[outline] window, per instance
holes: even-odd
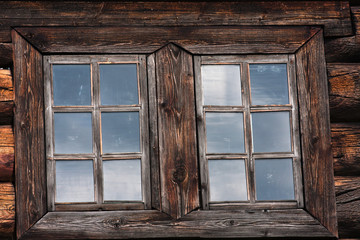
[[[51,56],[45,57],[46,121],[48,185],[48,200],[49,208],[56,211],[67,210],[83,210],[144,209],[150,207],[150,190],[147,184],[150,176],[149,165],[147,88],[145,56],[141,55],[125,56],[90,57],[82,56]]]
[[[197,95],[197,111],[198,119],[205,119],[198,122],[201,182],[202,187],[208,185],[203,191],[202,202],[205,209],[211,209],[231,207],[265,208],[302,207],[303,203],[302,199],[301,166],[299,149],[298,114],[294,55],[238,56],[197,56],[195,68]]]
[[[16,153],[16,189],[17,237],[27,239],[47,239],[53,236],[64,239],[92,239],[196,237],[207,238],[318,237],[331,239],[337,235],[330,144],[327,87],[322,32],[318,27],[270,26],[246,27],[235,26],[205,27],[131,27],[87,28],[80,31],[76,28],[16,28],[13,32],[14,55],[15,103],[16,107],[14,121]],[[145,74],[148,81],[148,104],[149,146],[149,183],[142,178],[142,186],[151,190],[150,207],[146,207],[147,202],[144,198],[142,210],[122,200],[97,201],[99,197],[108,198],[96,188],[100,182],[94,174],[94,202],[56,203],[56,189],[49,191],[45,185],[57,176],[46,181],[46,172],[56,169],[56,165],[45,165],[46,161],[63,164],[73,161],[79,161],[105,176],[104,162],[138,159],[144,164],[145,151],[124,153],[118,152],[103,153],[99,152],[85,153],[62,153],[46,156],[44,122],[44,113],[58,113],[59,108],[64,108],[61,116],[86,113],[91,114],[91,124],[97,123],[98,128],[92,126],[93,138],[103,139],[100,133],[102,114],[110,111],[110,105],[102,105],[101,93],[94,93],[93,98],[99,98],[89,105],[71,106],[58,106],[49,104],[49,98],[45,99],[46,105],[55,107],[51,110],[44,108],[44,84],[43,67],[50,66],[45,60],[54,55],[54,60],[68,53],[75,57],[84,54],[92,54],[87,61],[73,64],[96,66],[109,62],[115,64],[130,63],[126,59],[110,61],[100,59],[107,53],[131,56],[145,54],[146,58],[136,61],[139,75],[142,69],[146,69]],[[194,87],[203,81],[201,66],[205,69],[210,65],[220,65],[228,71],[240,72],[240,84],[241,94],[231,94],[234,98],[220,105],[209,103],[199,104],[202,87]],[[264,68],[261,64],[286,64],[289,102],[285,104],[286,94],[271,105],[264,104],[261,91],[256,92],[256,81],[252,69]],[[269,161],[286,166],[289,174],[292,170],[294,197],[282,196],[278,201],[271,194],[269,199],[257,185],[259,172],[269,170],[267,165]],[[246,183],[246,193],[238,191],[235,199],[220,199],[210,195],[214,186],[214,162],[224,168],[236,161],[238,169],[230,169],[244,174],[234,176]],[[269,152],[257,137],[255,125],[259,125],[265,118],[281,119],[286,118],[288,141],[275,152]],[[243,128],[244,134],[235,137],[236,146],[230,148],[229,153],[207,143],[211,121],[220,117],[231,123],[233,118],[240,119],[235,125],[238,132]],[[116,104],[110,113],[139,112],[140,135],[146,134],[141,127],[141,106]],[[300,175],[296,167],[301,158],[303,198],[298,192],[302,185],[297,180]],[[93,85],[98,84],[100,88],[90,87],[101,90],[101,76],[92,71]],[[47,196],[52,191],[55,211],[48,205]],[[274,54],[289,56],[272,62],[268,59]],[[54,66],[72,64],[67,60],[63,62],[53,62]],[[84,211],[60,211],[66,206]],[[100,210],[108,204],[110,211],[89,211],[93,209]],[[274,138],[277,133],[269,133],[266,138]],[[102,160],[103,170],[95,169]],[[205,176],[210,176],[209,182],[203,182]],[[90,39],[81,37],[85,31]],[[298,116],[299,127],[294,122]],[[147,173],[142,164],[142,174]],[[296,87],[292,85],[296,75]],[[141,91],[139,104],[145,103],[141,98]],[[281,87],[275,91],[285,92]],[[139,91],[146,89],[140,85]],[[301,148],[296,149],[300,141]]]

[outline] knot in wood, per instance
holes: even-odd
[[[182,183],[185,180],[186,176],[187,172],[186,174],[186,169],[182,166],[181,166],[177,168],[176,169],[173,173],[173,181],[178,184]]]
[[[108,224],[112,226],[117,229],[121,227],[121,226],[126,224],[126,220],[123,218],[113,218],[115,219],[110,219],[107,221],[105,222]]]

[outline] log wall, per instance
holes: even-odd
[[[0,2],[0,60],[0,73],[0,239],[12,239],[15,231],[15,192],[13,183],[14,179],[14,136],[12,123],[14,108],[13,86],[11,71],[7,68],[12,66],[12,51],[10,33],[10,26],[88,26],[90,21],[97,19],[93,25],[116,26],[121,19],[127,24],[144,25],[158,25],[163,21],[167,21],[169,26],[177,26],[198,18],[197,25],[205,25],[209,23],[228,25],[235,25],[245,21],[249,25],[319,25],[325,27],[325,48],[328,74],[332,140],[339,235],[343,239],[360,239],[360,7],[354,6],[350,9],[347,2],[300,3],[283,1],[283,6],[276,11],[263,3],[257,9],[248,7],[240,8],[234,3],[221,3],[223,11],[216,12],[213,10],[220,7],[216,3],[195,5],[191,3],[180,4],[179,15],[169,14],[172,5],[162,3],[138,5],[111,3],[95,3],[91,5],[84,2],[71,6],[58,2],[53,3],[27,2]],[[119,15],[116,13],[124,8],[128,9],[127,15]],[[208,14],[197,14],[204,11]],[[157,7],[160,11],[152,11]],[[244,14],[252,11],[252,15]]]

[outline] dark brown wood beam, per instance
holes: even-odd
[[[331,120],[333,122],[353,122],[360,121],[360,63],[353,64],[335,63],[333,64],[327,64],[327,72],[329,84],[329,96]]]
[[[15,192],[14,187],[12,183],[0,183],[0,239],[6,239],[11,238],[14,232],[15,228]]]
[[[360,177],[348,176],[336,176],[335,179],[335,183],[337,206],[337,211],[339,231],[339,238],[359,238],[360,220]]]
[[[194,2],[186,1],[169,3],[165,1],[157,2],[153,1],[137,3],[133,2],[89,2],[75,1],[71,2],[49,1],[0,1],[0,42],[11,42],[10,27],[29,26],[195,26],[218,25],[311,25],[324,26],[325,36],[350,36],[352,32],[349,1],[281,1],[275,2],[261,1],[257,3],[241,1],[216,2],[212,1]]]
[[[332,144],[332,149],[334,160],[334,169],[335,175],[349,175],[360,176],[360,122],[355,123],[335,123],[331,124]]]

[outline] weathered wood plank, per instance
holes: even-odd
[[[199,194],[198,187],[199,183],[197,161],[197,146],[196,135],[194,78],[193,68],[192,55],[175,45],[169,44],[155,53],[156,78],[157,90],[159,148],[161,195],[161,210],[176,219],[185,215],[199,207]]]
[[[333,171],[333,162],[331,149],[330,118],[326,69],[324,54],[323,36],[321,31],[296,53],[297,77],[297,81],[299,104],[299,111],[301,135],[304,185],[304,193],[306,210],[315,217],[332,233],[337,237],[337,229],[334,188]]]
[[[0,69],[0,101],[9,101],[14,100],[13,84],[12,79],[11,71],[9,70],[4,69]]]
[[[46,213],[46,185],[44,180],[45,176],[45,154],[44,131],[44,100],[42,74],[42,55],[13,30],[12,34],[15,60],[14,64],[15,102],[16,107],[14,118],[15,150],[16,160],[15,164],[16,198],[16,230],[18,238]]]
[[[360,121],[360,64],[345,64],[338,63],[334,64],[327,64],[327,69],[329,85],[329,96],[330,106],[331,122],[351,122]]]
[[[282,53],[293,53],[320,30],[312,27],[266,26],[239,26],[203,27],[124,27],[80,28],[66,27],[56,28],[52,27],[46,28],[42,27],[36,28],[16,28],[16,30],[43,53],[94,53],[98,52],[107,53],[151,53],[169,43],[174,43],[184,48],[194,54],[231,54]]]
[[[13,130],[11,125],[7,125],[3,126],[0,126],[0,181],[5,181],[9,182],[13,180],[14,170],[14,137]]]
[[[138,211],[106,212],[57,213],[53,212],[49,213],[27,232],[24,239],[47,239],[51,235],[53,240],[62,239],[114,239],[137,238],[150,238],[183,237],[194,238],[198,237],[207,238],[217,238],[222,239],[228,237],[250,237],[254,238],[269,237],[282,237],[286,239],[294,237],[310,237],[320,239],[334,239],[323,226],[322,226],[307,213],[300,209],[294,209],[290,210],[279,210],[257,211],[250,212],[242,211],[231,211],[233,212],[219,210],[209,211],[195,211],[176,221],[172,220],[167,215],[157,211]]]
[[[332,148],[334,160],[334,169],[335,175],[349,175],[360,176],[360,123],[331,123],[332,144]]]
[[[326,39],[325,42],[325,47],[326,61],[329,63],[333,63],[331,62],[337,63],[341,62],[346,63],[355,63],[360,62],[360,45],[357,40],[357,36],[351,36],[349,37],[334,38]]]
[[[49,1],[45,2],[39,1],[26,2],[18,1],[1,1],[0,20],[0,42],[11,42],[10,27],[21,26],[134,26],[195,26],[218,25],[319,25],[324,26],[325,36],[344,36],[352,34],[352,30],[349,3],[345,1],[286,1],[270,2],[266,1],[260,2],[234,2],[230,1],[220,2],[205,1],[201,2],[173,2],[169,3],[161,1],[157,2],[151,1],[138,3],[130,2],[82,2],[76,1],[64,3],[59,1]]]
[[[339,236],[342,238],[360,238],[360,177],[348,176],[336,176],[335,179],[335,184],[337,204],[337,208],[339,229]]]
[[[12,59],[12,44],[8,43],[0,43],[0,67],[4,68],[9,67],[13,66],[12,65],[13,60]],[[1,30],[0,32],[0,37],[1,35]],[[7,33],[6,35],[8,35]]]
[[[13,123],[14,111],[14,102],[12,101],[7,101],[3,102],[0,102],[0,125],[9,125]]]
[[[0,183],[0,238],[12,235],[15,229],[15,192],[14,187],[12,183]]]
[[[351,9],[352,18],[353,26],[355,30],[355,34],[358,35],[360,35],[360,6],[352,6]]]

